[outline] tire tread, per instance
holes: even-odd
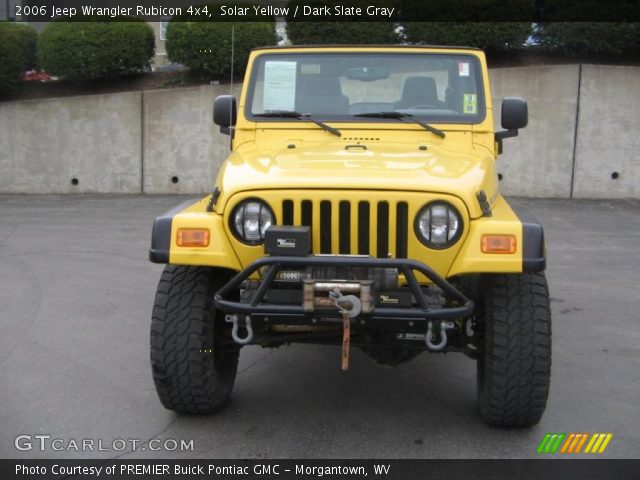
[[[215,310],[212,303],[213,295],[220,284],[212,268],[167,265],[164,270],[158,285],[152,316],[150,336],[150,353],[153,378],[160,401],[166,408],[182,413],[200,414],[213,413],[222,408],[228,400],[237,371],[238,350],[220,350],[214,346]],[[205,348],[214,348],[214,353],[202,353]]]
[[[487,278],[484,284],[484,356],[478,360],[478,403],[481,416],[488,424],[505,427],[524,427],[537,424],[543,415],[548,397],[551,365],[551,318],[547,282],[543,273],[525,273],[514,275],[494,275]]]

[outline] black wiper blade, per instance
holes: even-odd
[[[310,114],[303,114],[298,112],[292,111],[273,111],[269,112],[254,114],[255,117],[274,118],[291,118],[310,121],[317,125],[324,130],[337,136],[341,137],[341,132],[337,129],[328,125],[325,123],[311,117]]]
[[[415,123],[419,125],[426,130],[442,138],[446,136],[445,132],[421,121],[414,117],[413,115],[406,113],[394,111],[388,112],[372,112],[356,114],[354,115],[355,117],[376,118],[381,118],[396,119],[401,120],[406,118]]]

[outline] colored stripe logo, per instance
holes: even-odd
[[[613,434],[609,433],[600,433],[598,434],[594,434],[587,445],[585,449],[585,453],[603,453],[607,447],[613,436]]]
[[[537,453],[541,454],[544,453],[556,453],[556,452],[565,436],[565,433],[547,433],[540,444],[538,448]]]
[[[553,454],[557,453],[566,454],[577,454],[581,453],[598,454],[603,454],[613,437],[612,433],[582,433],[573,432],[568,434],[564,433],[547,433],[542,440],[537,449],[537,454]]]

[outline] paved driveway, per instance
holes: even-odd
[[[356,350],[349,373],[340,372],[338,347],[298,346],[269,350],[256,347],[244,348],[232,402],[220,415],[207,417],[179,416],[164,409],[157,400],[151,378],[148,356],[148,331],[154,292],[162,267],[146,261],[152,218],[183,200],[178,197],[130,196],[0,196],[0,457],[19,458],[108,458],[317,457],[456,458],[536,457],[535,449],[546,432],[612,432],[614,436],[604,456],[611,458],[639,458],[640,447],[640,203],[517,199],[513,201],[529,207],[545,225],[548,248],[548,277],[552,294],[554,330],[552,386],[547,411],[540,425],[527,430],[502,430],[485,426],[475,412],[475,364],[461,355],[422,355],[410,363],[394,368],[379,366]],[[191,451],[149,451],[148,439],[160,439],[152,445],[171,449],[183,439]],[[93,440],[94,450],[76,452],[72,443]],[[32,450],[16,450],[13,440],[22,433],[21,447],[32,444]],[[50,435],[43,452],[35,435]],[[52,438],[62,439],[55,444],[63,451],[50,450]],[[139,451],[130,452],[137,439]]]

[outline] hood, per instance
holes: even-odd
[[[218,204],[222,209],[232,194],[244,191],[279,189],[324,189],[419,191],[455,195],[464,201],[473,219],[482,215],[476,196],[477,192],[483,189],[490,200],[497,196],[497,183],[493,159],[483,150],[474,150],[470,145],[464,152],[449,150],[443,145],[429,145],[425,148],[415,144],[374,141],[377,139],[362,139],[352,142],[348,138],[316,144],[293,140],[282,149],[271,151],[260,149],[258,144],[250,143],[238,148],[225,163],[217,181],[222,194]],[[460,142],[450,142],[459,146]]]

